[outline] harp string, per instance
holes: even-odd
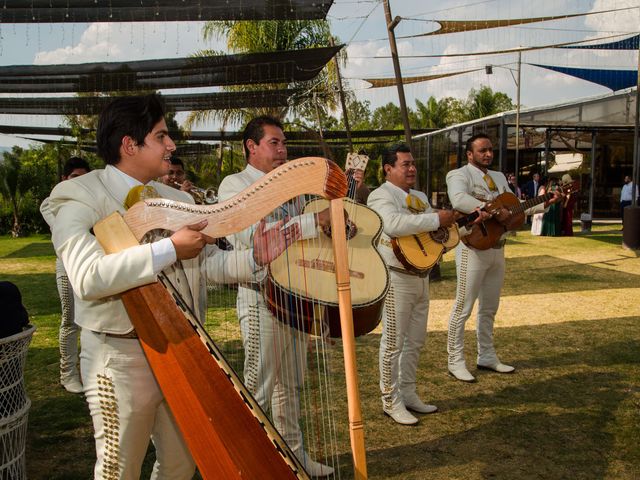
[[[263,371],[277,372],[281,380],[276,383],[272,398],[263,398],[261,405],[277,429],[288,429],[298,416],[302,438],[302,447],[312,459],[335,468],[336,479],[339,474],[338,453],[338,435],[336,427],[335,400],[336,389],[333,385],[333,380],[336,376],[332,369],[335,360],[331,358],[334,349],[329,346],[328,329],[318,320],[316,334],[310,335],[296,328],[276,328],[269,344],[260,336],[260,347],[277,351],[285,346],[292,350],[293,357],[300,361],[279,363],[274,365],[261,365]],[[245,372],[246,350],[243,346],[238,320],[237,303],[231,289],[223,287],[209,287],[207,328],[215,328],[213,334],[224,345],[225,353],[232,361],[232,367],[246,384]],[[292,318],[302,318],[309,308],[316,313],[315,317],[321,320],[322,305],[310,296],[309,285],[315,281],[313,269],[303,272],[288,267],[287,274],[289,286],[300,286],[310,300],[305,303],[289,292],[280,291],[273,300],[277,308],[288,309]],[[275,210],[267,217],[268,221],[273,222],[295,216],[310,197],[296,199]],[[245,285],[235,285],[237,295],[250,295],[252,304],[259,304],[264,291],[254,288],[264,284],[260,271],[248,291]],[[321,259],[333,261],[332,249],[324,248],[316,237],[307,241],[308,245],[315,248]],[[278,395],[295,395],[295,400],[286,402],[277,402]],[[283,385],[299,385],[299,390],[293,392],[284,390]],[[302,259],[308,259],[307,253],[313,249],[302,246]],[[230,236],[229,241],[237,246],[238,239]],[[276,404],[284,405],[282,409],[273,409]],[[259,361],[264,362],[266,357],[260,354]],[[348,451],[348,445],[342,449],[343,454]],[[230,300],[237,304],[230,306]],[[276,361],[281,357],[275,355]]]
[[[321,280],[313,269],[294,268],[292,261],[287,260],[287,277],[291,288],[296,286],[305,294],[306,302],[290,293],[283,293],[280,301],[287,305],[293,305],[292,311],[293,323],[310,316],[314,319],[311,333],[307,335],[298,330],[298,334],[308,342],[306,375],[302,385],[300,397],[301,407],[301,420],[304,436],[304,447],[314,459],[330,465],[339,473],[335,429],[335,421],[331,407],[333,397],[331,367],[333,349],[328,348],[328,330],[323,321],[323,307],[314,297],[310,287]],[[299,257],[303,262],[315,260],[314,255],[321,259],[326,257],[326,248],[320,240],[320,232],[318,236],[292,246],[300,250]],[[314,198],[306,196],[295,199],[297,212],[302,212],[304,206]]]

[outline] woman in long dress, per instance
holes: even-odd
[[[559,202],[550,206],[547,212],[543,214],[541,234],[543,236],[559,236],[561,233],[561,224],[562,208]],[[555,191],[558,187],[555,180],[550,183],[547,191]]]

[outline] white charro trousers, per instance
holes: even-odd
[[[94,473],[96,479],[139,480],[142,465],[151,437],[156,450],[156,458],[151,479],[158,480],[190,480],[195,472],[195,464],[155,379],[138,340],[109,337],[105,334],[82,329],[81,371],[85,394],[93,422],[97,457]]]
[[[74,321],[74,296],[72,288],[61,260],[57,257],[56,262],[56,280],[61,306],[61,322],[59,330],[60,372],[60,378],[62,383],[76,376],[79,378],[78,364],[78,339],[80,328]]]
[[[410,396],[416,393],[416,373],[420,353],[426,339],[429,302],[429,277],[422,278],[406,274],[390,271],[390,288],[385,299],[382,316],[382,334],[380,343],[379,356],[380,386],[382,396],[383,408],[389,410],[402,401],[403,397]]]
[[[448,364],[450,369],[464,366],[466,368],[464,353],[464,334],[465,324],[471,313],[477,298],[478,306],[476,332],[477,336],[477,363],[484,365],[493,365],[499,362],[493,343],[493,327],[500,300],[500,294],[505,274],[505,267],[504,248],[492,248],[485,250],[479,250],[468,247],[461,242],[456,248],[457,287],[455,299],[449,321],[448,332]]]
[[[271,313],[260,292],[244,287],[238,287],[237,312],[240,324],[245,354],[244,365],[244,383],[263,410],[269,414],[275,427],[294,453],[299,453],[303,447],[303,438],[300,426],[300,396],[305,376],[308,335],[277,320]]]

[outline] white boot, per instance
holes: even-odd
[[[392,402],[391,408],[383,408],[384,413],[391,418],[396,422],[402,425],[413,425],[417,424],[419,420],[409,412],[403,403],[399,401]]]
[[[326,477],[334,473],[334,468],[315,461],[309,456],[307,452],[302,449],[300,449],[295,452],[296,456],[300,462],[303,466],[306,472],[312,477]]]
[[[468,371],[465,365],[458,365],[454,366],[450,365],[448,368],[449,374],[458,380],[469,383],[472,383],[476,381],[475,377]]]
[[[416,393],[410,394],[403,394],[403,403],[406,409],[414,412],[422,414],[427,414],[434,413],[439,409],[433,405],[426,404],[418,397]]]
[[[478,363],[476,368],[483,370],[490,370],[499,373],[512,373],[515,371],[515,367],[509,365],[503,364],[499,361],[490,365],[486,365]]]
[[[74,393],[75,394],[83,392],[83,386],[80,377],[78,373],[66,376],[61,376],[60,384],[70,393]]]

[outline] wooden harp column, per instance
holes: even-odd
[[[344,216],[343,199],[336,199],[331,201],[331,223],[339,306],[346,380],[348,411],[350,440],[354,465],[354,479],[367,479],[367,474],[363,422],[362,422],[355,350],[355,342],[350,283],[350,274],[347,253],[346,226]]]
[[[256,478],[265,479],[308,478],[307,474],[213,343],[185,306],[157,282],[122,293],[121,297],[137,333],[150,365],[204,479],[223,478],[227,479]],[[268,174],[246,190],[225,202],[210,206],[197,206],[159,199],[146,200],[135,205],[122,216],[116,213],[95,225],[94,233],[107,254],[137,245],[146,233],[155,229],[175,230],[207,218],[208,224],[203,232],[215,238],[223,237],[251,226],[281,204],[301,194],[314,194],[333,199],[343,197],[346,191],[346,179],[343,172],[331,162],[322,158],[310,157],[291,161]],[[340,291],[340,308],[343,333],[351,441],[356,478],[366,478],[364,443],[356,371],[345,234],[334,235],[337,283]],[[341,199],[331,203],[333,232],[345,232]]]

